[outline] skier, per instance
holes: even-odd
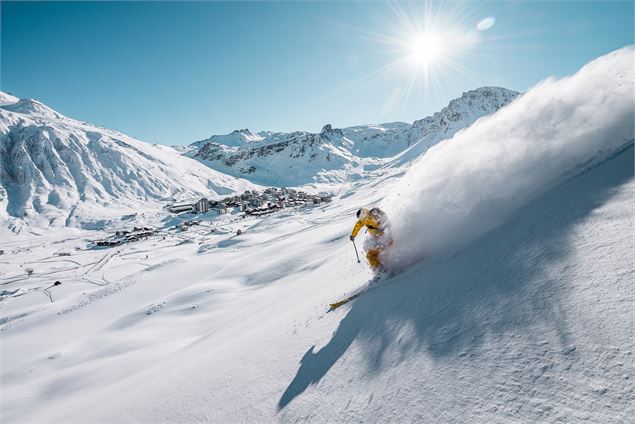
[[[353,241],[361,229],[365,226],[370,236],[365,241],[364,246],[366,253],[366,257],[370,267],[376,273],[384,271],[384,266],[379,257],[382,252],[394,242],[390,234],[390,225],[386,213],[379,208],[376,207],[369,210],[364,208],[358,210],[357,215],[358,219],[354,227],[350,236],[350,240]]]
[[[352,294],[338,301],[329,304],[329,311],[334,310],[346,304],[372,288],[371,283],[377,281],[383,273],[387,271],[380,258],[381,254],[385,249],[393,244],[393,239],[390,233],[390,224],[386,214],[379,208],[367,209],[363,208],[357,211],[357,221],[350,236],[350,240],[354,243],[355,238],[362,228],[366,227],[369,234],[365,241],[364,246],[368,263],[375,274],[375,276],[371,282],[356,291]]]

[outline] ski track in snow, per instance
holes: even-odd
[[[543,83],[504,109],[429,152],[413,165],[403,165],[398,156],[393,164],[365,180],[339,186],[340,196],[333,203],[313,209],[286,211],[264,219],[224,216],[216,219],[217,232],[202,224],[179,234],[173,228],[175,221],[158,214],[143,219],[162,225],[160,236],[108,250],[89,248],[91,240],[103,237],[106,229],[49,228],[40,235],[0,228],[0,331],[0,407],[3,422],[395,422],[582,422],[623,423],[635,416],[633,313],[633,221],[635,185],[632,142],[619,137],[632,126],[633,99],[624,99],[620,90],[632,88],[632,76],[612,94],[614,118],[606,118],[606,99],[586,102],[614,80],[594,81],[594,93],[569,93],[588,69],[595,80],[607,65],[616,79],[624,56],[632,61],[632,47],[602,58],[570,79]],[[601,139],[562,135],[552,147],[562,155],[551,173],[534,167],[546,157],[538,140],[498,161],[500,178],[479,180],[482,197],[466,191],[467,178],[492,172],[486,149],[462,165],[466,175],[439,174],[449,159],[461,159],[454,147],[487,130],[497,134],[524,108],[528,129],[546,91],[562,100],[543,107],[569,116],[573,103]],[[409,242],[408,267],[329,314],[327,305],[363,287],[373,278],[363,263],[358,265],[348,236],[359,207],[382,202],[391,208],[398,240]],[[448,198],[434,190],[440,180],[458,203],[456,211],[435,224],[435,207],[394,201],[396,193],[418,202],[423,194],[431,202]],[[455,243],[478,206],[495,211],[482,226]],[[498,180],[510,183],[511,206],[496,212]],[[504,172],[527,157],[527,174]],[[597,119],[587,107],[599,107],[606,121]],[[425,244],[444,254],[422,255]]]

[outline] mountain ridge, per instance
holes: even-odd
[[[319,133],[296,131],[287,133],[264,131],[253,133],[249,129],[235,130],[225,135],[216,135],[192,143],[180,151],[184,154],[226,174],[245,177],[260,184],[279,185],[294,185],[298,180],[302,183],[337,183],[358,172],[360,164],[377,165],[384,160],[399,154],[421,142],[420,149],[416,150],[416,156],[424,153],[427,148],[475,122],[480,118],[495,112],[515,99],[520,93],[500,87],[482,87],[462,93],[461,97],[454,99],[442,110],[410,124],[401,122],[355,126],[343,128],[333,128],[331,124],[326,124]]]
[[[446,108],[412,124],[399,122],[338,128],[326,123],[319,133],[296,131],[289,133],[263,131],[255,133],[247,129],[236,130],[227,135],[215,136],[192,143],[184,149],[149,144],[119,132],[70,118],[34,99],[20,99],[7,93],[0,94],[0,219],[12,221],[26,219],[40,226],[101,226],[95,223],[152,205],[153,210],[170,201],[203,196],[213,198],[260,185],[295,186],[318,183],[341,183],[351,178],[357,179],[389,163],[389,159],[399,154],[410,159],[392,165],[400,165],[422,154],[430,146],[468,126],[481,117],[496,111],[518,96],[517,92],[498,87],[483,87],[466,93],[450,102]]]

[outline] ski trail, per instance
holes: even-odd
[[[98,271],[109,262],[111,258],[122,251],[124,249],[119,249],[117,250],[113,250],[105,255],[102,259],[89,270],[88,269],[87,274],[94,271]]]

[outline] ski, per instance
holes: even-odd
[[[345,304],[346,304],[356,298],[364,292],[359,292],[361,293],[356,293],[343,299],[336,302],[332,303],[329,304],[329,311],[331,311],[336,309]]]
[[[332,311],[350,302],[366,292],[381,285],[395,276],[400,272],[397,271],[392,271],[387,273],[383,273],[375,276],[372,280],[360,288],[359,288],[352,294],[338,301],[329,304],[329,308],[328,312]]]

